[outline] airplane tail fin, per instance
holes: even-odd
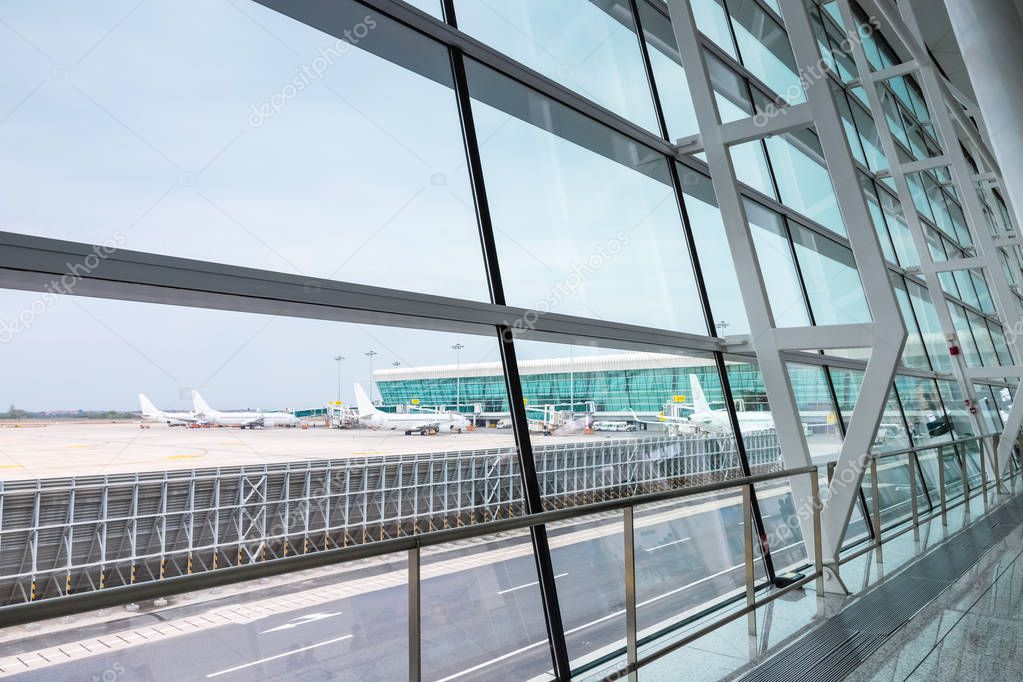
[[[691,391],[693,395],[693,403],[694,409],[698,412],[709,412],[710,408],[709,403],[706,398],[699,380],[695,374],[690,376]]]
[[[138,394],[142,415],[146,417],[157,417],[161,412],[155,406],[143,393]]]
[[[371,400],[359,383],[355,383],[354,387],[359,415],[361,417],[378,412],[377,408],[373,405]]]
[[[201,414],[208,417],[217,413],[217,411],[210,407],[196,389],[193,389],[191,393],[192,397],[193,407],[196,414]]]

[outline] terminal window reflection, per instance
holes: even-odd
[[[480,138],[488,141],[480,147],[507,303],[537,310],[647,325],[701,334],[707,331],[680,213],[665,158],[634,143],[571,110],[472,61],[467,69]]]

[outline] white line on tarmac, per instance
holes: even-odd
[[[436,682],[448,682],[485,668],[491,665],[515,656],[542,645],[547,645],[549,641],[545,639],[528,645],[481,663],[441,679]],[[723,570],[686,585],[638,603],[637,607],[646,606],[663,598],[672,595],[726,574],[739,568],[744,568],[744,563]],[[595,620],[565,631],[566,635],[573,634],[586,628],[626,613],[623,609],[608,614]]]
[[[499,591],[497,594],[501,595],[521,589],[540,584],[538,581],[535,581],[525,584]],[[561,573],[561,574],[554,575],[555,579],[563,577],[569,574],[567,573]]]
[[[644,552],[645,551],[649,553],[650,552],[666,547],[679,544],[691,540],[690,536],[677,540],[659,545],[649,548],[645,548]]]
[[[350,634],[340,637],[310,645],[262,659],[213,673],[207,674],[205,678],[212,678],[282,658],[295,654],[351,638],[354,636]]]

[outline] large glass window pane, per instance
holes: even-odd
[[[691,5],[696,24],[700,31],[706,35],[716,44],[733,57],[737,57],[729,26],[729,20],[722,0],[694,0]]]
[[[908,367],[927,370],[931,368],[923,343],[920,332],[906,286],[905,280],[900,276],[891,273],[890,278],[900,309],[907,332],[907,337],[902,356],[902,364]]]
[[[669,18],[652,6],[650,0],[640,0],[638,4],[641,23],[661,106],[668,131],[669,140],[674,141],[687,136],[697,134],[699,130],[685,72],[683,68],[674,33]]]
[[[984,318],[977,314],[967,310],[967,317],[982,361],[984,365],[989,366],[1000,364],[995,349],[994,344],[989,333],[987,324]]]
[[[740,476],[742,471],[716,363],[711,355],[644,353],[518,339],[516,345],[537,470],[545,481],[559,474],[558,485],[543,488],[545,504],[552,508],[682,487]],[[701,503],[659,505],[657,513],[636,513],[637,569],[641,622],[647,627],[681,615],[685,610],[709,603],[734,586],[732,578],[708,578],[735,565],[732,542],[742,530],[732,512],[734,494],[703,498]],[[562,547],[557,537],[551,539],[556,574],[565,574],[566,588],[559,595],[569,637],[569,652],[576,665],[584,664],[625,637],[625,618],[621,608],[624,591],[622,556],[622,516],[586,520],[596,531],[596,537],[589,530],[572,547]],[[761,450],[755,464],[760,472],[774,465],[779,455],[768,413],[765,420],[739,422],[756,432]],[[708,587],[694,591],[681,590],[680,578]],[[662,573],[667,564],[675,565],[674,580]]]
[[[680,214],[666,159],[477,63],[470,61],[467,68],[474,112],[481,139],[488,141],[480,147],[507,303],[540,311],[579,315],[705,334],[706,328]],[[643,305],[637,305],[636,292],[641,292]]]
[[[950,371],[951,366],[946,341],[934,308],[929,298],[926,290],[918,284],[907,280],[906,285],[910,298],[932,366],[936,371]]]
[[[13,111],[0,128],[6,178],[0,189],[0,221],[11,231],[98,244],[117,236],[123,248],[422,292],[487,300],[488,296],[447,53],[443,47],[355,3],[339,3],[336,12],[347,39],[337,39],[254,3],[245,4],[246,20],[231,3],[208,3],[185,13],[174,2],[145,2],[93,48],[67,35],[93,35],[93,7],[61,2],[59,25],[38,5],[22,5],[7,21],[33,24],[32,38],[56,63],[75,64],[73,79],[48,79]],[[28,69],[48,63],[41,54],[30,52],[5,63]],[[0,74],[0,92],[14,86],[12,65]]]
[[[991,386],[984,384],[974,384],[973,389],[978,402],[978,414],[983,425],[985,434],[992,434],[999,433],[1002,427],[1002,423],[998,415],[998,407],[993,394]]]
[[[747,200],[745,206],[764,282],[777,326],[801,326],[810,324],[786,229],[781,217],[760,205]]]
[[[858,174],[859,179],[875,230],[885,258],[890,262],[899,264],[892,243],[874,183],[863,174]]]
[[[505,0],[501,2],[481,2],[477,0],[455,0],[456,13],[460,29],[548,77],[654,132],[658,130],[652,101],[629,3],[623,0],[562,0],[558,2],[543,0]]]
[[[871,317],[852,253],[848,248],[834,241],[796,225],[792,225],[791,229],[796,255],[816,324],[845,324],[857,322],[869,322]]]
[[[735,267],[710,179],[680,166],[679,170],[683,185],[687,213],[703,272],[703,279],[713,315],[714,328],[718,335],[736,335],[749,333],[749,328]]]
[[[543,677],[552,667],[534,557],[528,531],[518,531],[504,537],[487,537],[468,545],[462,542],[429,548],[421,559],[422,584],[420,589],[422,674],[425,679],[463,678],[504,679],[511,677]],[[592,564],[579,556],[593,556],[595,549],[615,540],[613,535],[582,538],[575,527],[577,521],[573,520],[550,534],[560,578],[557,583],[562,602],[574,603],[571,597],[574,590],[610,588],[612,584],[621,584],[620,576],[610,572],[601,575],[591,572]],[[400,649],[389,654],[381,653],[379,657],[401,659]],[[382,676],[376,679],[400,679],[396,676]],[[445,646],[449,642],[459,642],[456,648]]]
[[[793,363],[787,363],[788,373],[803,429],[811,456],[832,459],[837,456],[842,440],[842,436],[826,375],[823,367]]]
[[[896,375],[895,384],[914,445],[922,445],[949,440],[951,436],[951,423],[946,417],[934,380],[900,375]]]
[[[791,105],[803,101],[804,95],[786,33],[780,25],[771,18],[752,0],[741,0],[727,3],[743,65],[762,80]]]
[[[972,367],[978,367],[983,365],[965,310],[962,307],[956,304],[949,302],[949,308],[952,320],[956,329],[961,348],[968,365]]]
[[[816,137],[807,132],[798,136],[792,134],[768,137],[765,142],[782,203],[842,235],[846,234],[832,184],[826,168],[813,154],[819,154],[820,150]]]
[[[760,140],[754,140],[729,147],[729,151],[738,181],[753,188],[770,197],[777,198],[767,161],[763,144]]]

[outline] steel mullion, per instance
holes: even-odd
[[[480,150],[476,134],[465,64],[465,54],[460,47],[450,46],[449,50],[454,80],[454,84],[478,223],[492,302],[503,306],[506,302],[493,225],[488,203]],[[543,512],[543,502],[531,444],[511,325],[497,327],[510,411],[513,424],[527,513]],[[555,678],[566,681],[571,678],[571,660],[569,656],[546,527],[540,524],[529,529]],[[444,19],[452,28],[458,28],[454,0],[443,0]]]

